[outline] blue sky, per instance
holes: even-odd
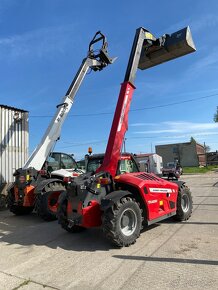
[[[217,49],[218,39],[218,1],[214,0],[204,1],[200,0],[130,1],[116,1],[104,2],[100,1],[40,0],[36,1],[30,0],[0,0],[0,104],[17,107],[29,111],[30,133],[30,152],[36,147],[47,127],[57,105],[65,94],[87,51],[88,45],[95,32],[100,30],[107,36],[110,54],[118,57],[116,62],[101,72],[93,72],[86,77],[75,99],[75,103],[64,124],[61,137],[56,146],[56,150],[75,154],[77,160],[87,153],[87,147],[92,146],[95,153],[104,152],[106,146],[114,111],[121,84],[123,80],[135,32],[138,27],[145,27],[158,37],[166,33],[172,33],[188,25],[191,29],[197,52],[178,59],[144,71],[138,71],[135,83],[136,87],[129,116],[129,129],[126,135],[126,149],[134,153],[155,151],[155,145],[184,142],[188,142],[192,136],[200,143],[206,143],[213,151],[218,149],[218,123],[213,123],[213,116],[216,110],[218,94],[218,53]]]

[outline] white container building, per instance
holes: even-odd
[[[14,181],[13,172],[14,174],[15,170],[22,167],[28,158],[29,140],[28,111],[23,110],[3,105],[0,105],[0,194],[6,187],[6,185]]]
[[[139,164],[140,170],[140,171],[145,172],[153,173],[157,175],[162,175],[163,163],[162,158],[160,155],[153,153],[149,153],[151,154],[136,154],[135,157]]]

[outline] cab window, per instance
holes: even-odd
[[[125,160],[120,160],[119,165],[118,174],[129,173],[138,172],[138,169],[134,161],[130,159],[131,160],[123,159]]]
[[[59,168],[59,163],[56,159],[51,156],[49,156],[46,161],[47,163],[47,168],[48,172],[52,172],[52,171],[60,169]]]
[[[76,163],[71,156],[70,156],[66,154],[61,154],[61,168],[68,169],[77,168],[77,164]]]
[[[88,161],[87,168],[87,172],[95,172],[100,165],[102,164],[103,160],[104,159],[99,159],[95,158],[97,159],[91,159],[91,157]]]

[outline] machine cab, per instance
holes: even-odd
[[[56,152],[52,152],[48,158],[47,161],[47,170],[50,172],[61,169],[77,169],[77,164],[72,155],[71,155],[64,153]]]
[[[132,154],[128,153],[123,153],[121,156],[119,161],[118,164],[116,175],[127,173],[140,172],[139,167],[137,163]],[[95,172],[103,162],[104,154],[94,154],[90,156],[86,155],[85,160],[86,158],[86,172]]]

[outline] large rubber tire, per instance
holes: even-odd
[[[65,188],[61,182],[59,182],[55,181],[50,183],[45,186],[41,193],[38,193],[36,198],[35,209],[37,213],[37,215],[41,217],[43,220],[48,221],[52,221],[57,219],[57,205],[59,196],[65,189]]]
[[[135,243],[140,234],[142,227],[142,222],[143,220],[142,215],[142,211],[139,206],[137,202],[133,199],[129,197],[124,197],[117,202],[110,208],[105,211],[102,217],[102,221],[103,231],[106,238],[114,245],[121,247],[127,247]]]
[[[178,196],[177,201],[177,211],[175,216],[174,217],[175,220],[178,221],[185,221],[189,219],[192,213],[193,205],[193,203],[191,193],[189,188],[184,184],[182,184],[179,188]]]
[[[9,209],[13,214],[18,215],[25,215],[29,214],[33,211],[34,207],[25,207],[20,205],[16,205],[15,202],[15,198],[13,190],[13,188],[10,188],[12,189],[8,192],[7,201],[7,205]]]
[[[3,194],[0,193],[0,211],[6,209],[7,201],[7,196]]]
[[[73,233],[77,233],[81,232],[85,230],[85,228],[77,225],[71,226],[69,226],[69,222],[67,218],[67,202],[68,202],[67,198],[67,194],[66,192],[62,192],[60,197],[59,198],[59,202],[57,214],[58,222],[61,226],[62,228],[68,232]]]

